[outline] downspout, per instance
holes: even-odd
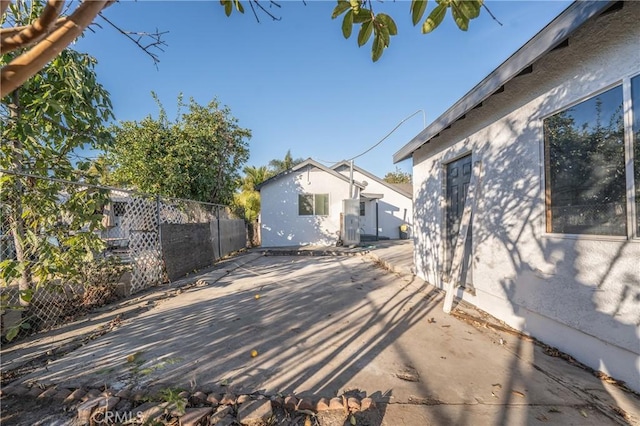
[[[353,179],[353,160],[350,160],[350,177],[349,194],[349,198],[352,199],[354,198],[353,187],[354,182]]]

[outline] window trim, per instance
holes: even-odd
[[[539,117],[540,123],[539,129],[540,135],[540,162],[539,166],[540,174],[540,196],[543,212],[540,216],[542,236],[547,239],[597,240],[604,241],[628,241],[634,243],[640,243],[640,235],[635,221],[640,213],[636,208],[635,188],[640,182],[634,182],[634,162],[633,117],[631,93],[631,80],[636,77],[640,78],[640,74],[637,70],[604,86],[598,90],[589,93],[559,107]],[[618,236],[614,235],[589,234],[555,233],[548,231],[547,208],[548,204],[547,191],[548,174],[547,165],[548,154],[544,131],[544,120],[612,89],[621,85],[623,96],[622,102],[623,110],[623,131],[625,175],[626,211],[626,224],[627,234]],[[636,112],[640,113],[640,106],[636,107]]]

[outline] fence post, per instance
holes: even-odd
[[[156,214],[157,228],[158,248],[159,254],[160,282],[162,282],[162,274],[163,254],[163,250],[161,236],[161,221],[160,210],[161,206],[160,195],[156,193]]]
[[[218,241],[219,255],[219,259],[223,257],[222,254],[221,245],[221,241],[220,222],[220,206],[216,205],[217,228],[218,232]]]

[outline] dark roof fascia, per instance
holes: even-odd
[[[412,200],[412,194],[400,188],[396,187],[364,169],[354,164],[354,169],[371,179],[402,195]],[[350,163],[347,161],[342,161],[332,166],[333,170],[343,166],[350,167]]]
[[[487,99],[504,85],[556,46],[562,42],[590,19],[598,15],[617,1],[575,1],[551,22],[452,106],[432,123],[393,155],[393,162],[397,163],[411,157],[414,152],[475,107]]]
[[[323,171],[348,183],[350,182],[348,178],[332,169],[325,166],[318,162],[314,160],[309,158],[301,163],[268,179],[256,186],[256,190],[260,191],[262,187],[290,174],[298,171],[308,166],[312,166],[317,168]],[[362,189],[365,187],[361,183],[354,180],[354,185]]]

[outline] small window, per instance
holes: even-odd
[[[362,200],[359,205],[360,211],[359,215],[361,216],[365,216],[366,209],[364,200],[363,202]]]
[[[329,194],[299,194],[299,216],[305,216],[316,215],[325,216],[329,215]]]
[[[626,235],[626,187],[624,129],[622,109],[623,101],[622,87],[618,86],[550,117],[544,120],[547,232],[575,234]]]

